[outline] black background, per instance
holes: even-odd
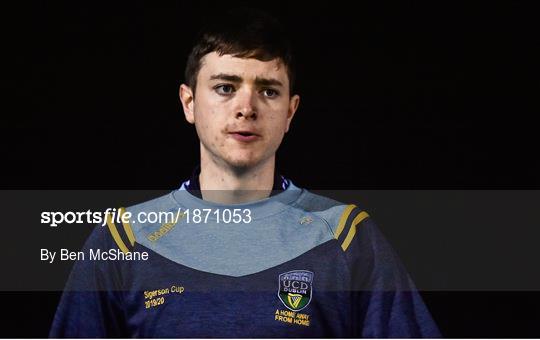
[[[538,109],[538,32],[536,11],[526,3],[378,2],[311,4],[287,2],[265,2],[258,5],[279,17],[291,30],[300,65],[298,91],[303,99],[290,131],[278,153],[278,169],[298,185],[312,189],[344,190],[359,189],[538,189],[540,180],[536,116]],[[173,189],[190,174],[198,159],[198,142],[193,127],[185,123],[177,95],[189,49],[204,17],[243,2],[102,2],[41,2],[8,7],[2,9],[2,112],[0,116],[1,189]],[[538,337],[540,294],[536,292],[422,292],[445,337]],[[60,293],[3,293],[2,336],[46,337]]]

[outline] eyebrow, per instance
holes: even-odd
[[[210,76],[210,80],[221,80],[234,82],[238,83],[243,81],[243,80],[240,76],[221,73],[219,74]]]
[[[243,80],[243,78],[237,75],[228,74],[220,73],[221,74],[212,75],[209,80],[221,80],[228,81],[236,83],[241,83]],[[256,77],[255,80],[255,84],[258,86],[283,86],[282,82],[274,78],[266,78]]]

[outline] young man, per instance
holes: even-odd
[[[51,331],[53,337],[414,337],[438,337],[438,330],[404,268],[367,213],[357,206],[345,204],[308,192],[275,172],[275,153],[290,125],[299,104],[299,96],[294,94],[294,65],[288,39],[278,22],[262,13],[243,10],[230,13],[206,28],[190,55],[186,71],[186,83],[179,88],[186,121],[195,125],[200,141],[200,167],[195,170],[192,178],[170,194],[123,210],[134,216],[155,212],[176,213],[176,220],[168,223],[153,223],[134,220],[120,222],[109,219],[107,228],[97,228],[84,247],[88,251],[120,249],[124,255],[145,252],[149,254],[147,261],[80,261],[76,263],[57,311]]]

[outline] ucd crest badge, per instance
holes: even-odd
[[[306,307],[310,303],[312,296],[312,285],[314,273],[306,270],[296,270],[280,274],[279,277],[279,281],[278,296],[282,303],[289,309],[296,312],[301,310]]]

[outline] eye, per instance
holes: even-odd
[[[263,95],[269,98],[273,98],[278,96],[279,94],[279,92],[273,89],[265,89],[261,92],[263,92]]]
[[[233,86],[229,84],[222,84],[214,87],[214,90],[220,95],[228,95],[232,94],[235,90]]]

